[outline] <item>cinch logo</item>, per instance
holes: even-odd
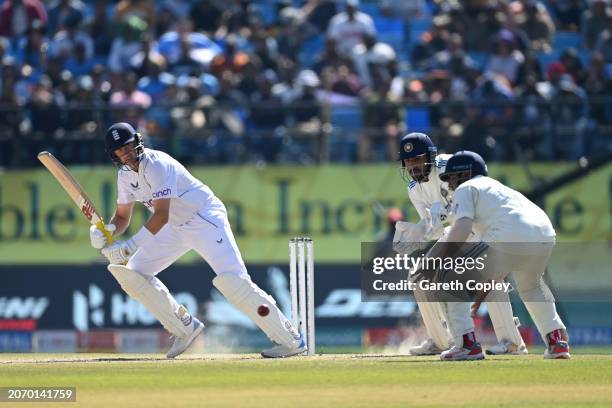
[[[119,132],[115,129],[110,133],[112,133],[113,139],[116,141],[120,139],[120,136]]]
[[[171,193],[171,189],[169,188],[153,193],[152,196],[154,198],[160,198],[168,195]]]

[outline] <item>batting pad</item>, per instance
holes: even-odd
[[[508,294],[503,291],[492,291],[487,294],[485,302],[498,342],[509,341],[519,347],[523,342],[522,336],[521,336],[517,326],[515,323],[513,313]]]
[[[417,302],[422,318],[428,334],[438,348],[445,350],[449,348],[451,341],[449,332],[444,324],[446,317],[443,312],[441,302],[433,302],[428,300],[425,292],[417,288],[413,293]]]
[[[272,342],[291,348],[299,346],[299,335],[291,323],[278,308],[274,299],[255,284],[250,279],[246,279],[233,274],[221,274],[213,279],[213,284],[225,297],[232,304],[254,321],[257,325],[269,338]],[[258,312],[259,307],[266,304],[270,312],[265,316],[261,316]]]
[[[184,324],[181,318],[180,313],[181,307],[170,293],[167,288],[160,280],[155,277],[146,277],[131,269],[122,265],[110,264],[107,268],[119,283],[122,288],[127,294],[141,303],[154,316],[158,319],[165,329],[174,335],[179,338],[186,336],[192,332],[192,324],[190,320],[188,324]]]

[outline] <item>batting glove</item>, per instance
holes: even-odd
[[[129,259],[134,253],[138,249],[132,239],[125,241],[117,241],[109,246],[102,249],[101,252],[109,261],[112,264],[126,264]]]
[[[96,249],[101,249],[105,247],[108,243],[107,239],[103,232],[94,225],[91,225],[90,230],[90,238],[91,246]],[[103,227],[112,235],[113,235],[117,227],[113,224],[108,224]]]
[[[142,227],[133,237],[125,241],[118,241],[107,247],[102,249],[101,253],[113,264],[125,264],[136,251],[136,250],[143,245],[153,237],[153,235],[146,227]]]

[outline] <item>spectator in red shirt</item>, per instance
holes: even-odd
[[[0,36],[17,37],[24,35],[36,20],[40,21],[42,26],[46,27],[48,19],[44,4],[39,0],[5,0],[0,9]]]

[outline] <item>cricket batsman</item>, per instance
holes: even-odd
[[[400,169],[403,180],[408,183],[408,195],[421,219],[419,223],[400,222],[396,223],[396,235],[394,239],[394,249],[399,253],[410,253],[423,248],[423,243],[433,240],[446,239],[444,222],[449,221],[450,197],[447,184],[439,178],[451,156],[450,154],[437,154],[437,149],[429,137],[422,133],[409,133],[400,140],[399,159],[401,163]],[[447,319],[446,314],[450,309],[455,310],[459,309],[468,313],[467,321],[462,324],[473,327],[473,322],[469,314],[470,304],[463,302],[437,302],[422,290],[415,290],[414,294],[429,337],[420,345],[410,349],[411,355],[434,355],[450,348],[457,342],[461,341],[461,336],[453,338],[446,326],[455,322]],[[500,294],[494,302],[487,302],[487,307],[496,335],[498,343],[487,350],[487,354],[528,354],[527,349],[516,325],[508,295]],[[465,316],[464,312],[455,312],[456,315]],[[475,234],[471,234],[471,241],[477,238]]]
[[[173,358],[183,353],[203,330],[205,325],[175,300],[166,287],[156,276],[192,248],[209,264],[216,274],[213,284],[231,304],[251,318],[276,346],[261,352],[263,357],[289,357],[303,353],[308,348],[301,336],[278,308],[274,299],[251,281],[230,227],[225,206],[210,188],[194,177],[177,161],[166,153],[144,147],[141,135],[128,123],[116,123],[107,130],[105,137],[106,149],[113,163],[118,166],[118,193],[116,210],[107,228],[115,237],[121,235],[128,227],[135,202],[142,202],[151,213],[149,220],[130,238],[109,243],[102,232],[93,226],[90,230],[91,245],[109,259],[108,269],[126,293],[141,303],[176,339],[167,353],[167,358]]]
[[[520,193],[487,176],[487,168],[483,159],[476,152],[460,151],[447,160],[445,170],[439,174],[440,181],[447,182],[452,196],[452,211],[454,222],[446,238],[447,244],[437,243],[427,254],[431,257],[445,257],[462,250],[456,246],[466,242],[473,231],[481,240],[477,247],[470,248],[470,254],[474,254],[474,248],[484,248],[480,254],[486,254],[486,264],[483,274],[487,281],[503,281],[508,274],[512,273],[518,292],[547,347],[544,353],[544,358],[570,358],[567,331],[556,310],[554,297],[543,278],[555,241],[555,231],[546,213]],[[440,354],[441,360],[462,360],[483,358],[473,351],[473,346],[476,342],[473,325],[467,325],[469,312],[456,309],[448,314],[449,328],[454,338],[462,337],[463,342]],[[493,291],[485,294],[485,300],[490,301],[489,296],[500,291]]]

